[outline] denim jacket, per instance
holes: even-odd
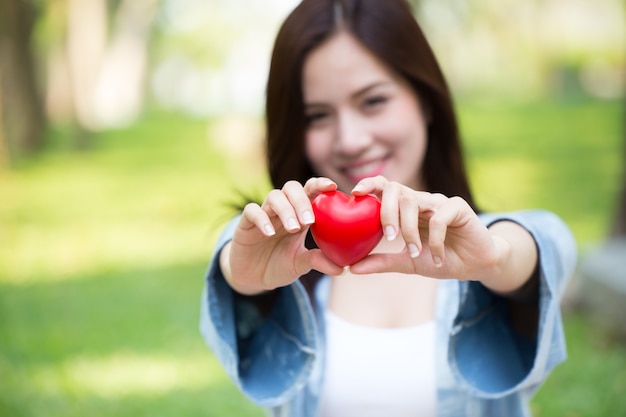
[[[568,227],[554,214],[538,210],[480,216],[486,226],[501,220],[511,220],[525,227],[534,237],[539,253],[540,309],[537,339],[530,341],[517,334],[507,320],[506,301],[490,292],[478,282],[462,282],[455,280],[440,280],[438,284],[435,316],[436,328],[437,416],[506,417],[530,416],[529,399],[554,367],[567,357],[559,304],[561,296],[576,264],[577,252],[575,241]],[[261,314],[255,305],[244,297],[236,296],[224,279],[218,261],[220,250],[232,237],[237,222],[235,218],[226,228],[217,242],[215,254],[209,266],[201,306],[200,330],[205,340],[237,387],[255,403],[266,408],[271,416],[313,417],[317,415],[320,391],[323,381],[325,335],[323,314],[328,298],[330,279],[326,276],[316,285],[314,296],[310,297],[300,281],[279,289],[274,305],[269,313]]]

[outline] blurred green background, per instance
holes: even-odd
[[[236,391],[204,344],[197,329],[203,276],[217,232],[232,213],[229,204],[237,199],[237,190],[260,196],[268,187],[262,152],[262,102],[271,43],[278,24],[296,1],[140,0],[2,0],[0,7],[0,329],[0,416],[194,416],[263,415]],[[481,207],[494,211],[541,207],[557,212],[571,226],[583,257],[615,231],[624,179],[625,3],[617,0],[469,1],[412,1],[455,92],[472,182]],[[623,340],[575,305],[576,293],[571,290],[564,306],[570,359],[555,370],[532,402],[536,416],[593,416],[626,415],[626,347]]]

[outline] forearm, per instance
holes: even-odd
[[[492,291],[502,296],[508,300],[511,323],[514,329],[520,334],[529,339],[535,338],[537,334],[539,311],[539,284],[538,251],[534,240],[528,231],[516,223],[509,221],[499,221],[488,227],[498,245],[501,245],[501,258],[494,276],[482,281],[483,285]]]

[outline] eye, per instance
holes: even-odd
[[[384,104],[388,101],[387,97],[380,95],[376,95],[367,98],[364,100],[363,105],[366,110],[372,110],[376,109]]]
[[[329,115],[327,112],[321,111],[314,111],[307,113],[305,116],[307,124],[308,125],[314,125],[322,123],[323,121],[327,119]]]

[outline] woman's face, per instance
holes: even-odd
[[[421,176],[421,168],[427,145],[427,120],[417,95],[407,82],[378,59],[350,35],[344,32],[339,32],[309,54],[304,63],[303,72],[303,87],[304,103],[308,124],[305,134],[306,155],[317,175],[332,178],[340,189],[348,193],[363,178],[381,175],[416,189],[425,189]]]

